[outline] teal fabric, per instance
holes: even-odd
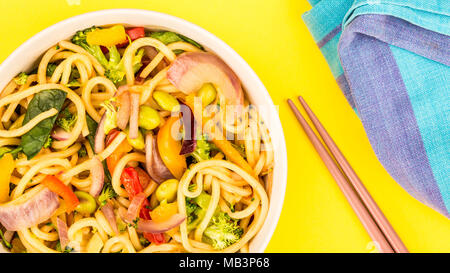
[[[374,0],[354,0],[356,1],[349,1],[354,3],[344,18],[344,26],[353,20],[357,16],[365,14],[376,14],[389,15],[397,17],[427,29],[446,35],[450,35],[450,0]]]
[[[416,198],[449,217],[450,213],[450,0],[309,0],[313,8],[301,16],[328,63],[331,71],[349,102],[360,117],[373,148],[380,161],[395,180]]]
[[[401,48],[391,46],[391,49],[400,71],[411,102],[417,124],[421,133],[422,139],[433,174],[440,191],[447,210],[450,210],[450,154],[448,149],[450,149],[450,124],[449,120],[450,112],[450,67],[435,61],[423,57]]]
[[[313,9],[303,14],[302,17],[304,21],[308,27],[315,41],[318,42],[321,40],[329,33],[338,26],[340,26],[344,17],[352,5],[353,1],[349,0],[322,0],[316,4]]]

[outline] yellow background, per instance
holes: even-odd
[[[41,30],[66,18],[90,11],[112,8],[136,8],[153,10],[174,15],[194,23],[213,33],[232,47],[248,62],[266,86],[275,104],[279,105],[280,115],[287,143],[289,169],[287,190],[283,209],[278,226],[266,251],[272,252],[373,252],[370,239],[288,108],[286,98],[295,98],[300,94],[304,96],[355,169],[408,248],[413,252],[450,252],[450,220],[412,198],[388,175],[376,158],[367,139],[361,123],[341,93],[322,56],[301,19],[301,14],[311,8],[306,0],[110,0],[104,1],[82,0],[9,0],[1,0],[0,5],[0,38],[0,62],[23,42]]]

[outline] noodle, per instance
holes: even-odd
[[[0,130],[0,137],[9,137],[7,138],[17,137],[22,135],[26,133],[33,128],[39,123],[43,120],[53,116],[57,114],[59,112],[55,109],[53,108],[49,110],[41,113],[28,122],[27,124],[17,129],[11,130]]]
[[[10,183],[9,199],[13,204],[25,204],[46,186],[58,196],[59,206],[44,220],[19,229],[15,235],[28,252],[86,252],[90,250],[103,253],[122,252],[128,253],[189,252],[248,252],[251,241],[261,228],[267,216],[272,183],[274,159],[270,135],[258,112],[245,101],[246,111],[236,120],[236,111],[226,112],[227,101],[219,86],[211,105],[219,104],[221,109],[206,113],[212,118],[209,122],[221,129],[219,134],[204,126],[204,134],[210,137],[234,136],[235,138],[222,143],[206,138],[202,144],[198,138],[196,149],[204,149],[202,157],[194,157],[195,152],[184,155],[168,150],[174,147],[152,148],[152,160],[159,155],[160,159],[151,166],[163,173],[154,174],[155,170],[148,170],[144,137],[149,131],[160,143],[160,133],[170,118],[181,114],[162,106],[153,96],[155,89],[185,104],[192,94],[184,94],[168,77],[168,72],[180,52],[204,52],[202,47],[184,38],[167,44],[155,38],[143,37],[133,41],[125,48],[118,49],[119,59],[112,50],[102,58],[96,50],[74,41],[61,41],[43,54],[35,71],[28,75],[20,75],[9,82],[0,94],[0,147],[4,153],[12,153],[14,162]],[[119,209],[133,209],[133,197],[142,192],[146,197],[135,221],[154,221],[156,226],[170,218],[169,212],[185,218],[183,222],[162,233],[143,232],[120,217]],[[60,110],[55,108],[39,113],[23,125],[26,114],[33,106],[30,102],[40,92],[53,89],[60,90],[67,94]],[[49,120],[54,123],[45,145],[39,142],[40,152],[31,157],[22,150],[21,136],[44,124]],[[235,239],[221,244],[208,237],[217,221],[224,221],[236,230]],[[113,128],[119,117],[128,119],[124,129],[112,128],[103,140],[98,124],[104,115],[106,123]],[[143,124],[151,118],[141,115],[143,107],[150,107],[157,112],[158,123],[149,129]],[[117,96],[126,92],[139,93],[139,107],[125,99],[118,101]],[[59,219],[67,225],[68,245],[61,250]],[[130,139],[129,130],[137,122],[140,128],[136,139]],[[49,176],[62,183],[57,190],[46,183]],[[70,211],[71,203],[69,192],[83,205],[75,205],[75,211]],[[99,141],[105,141],[105,148],[97,154],[93,149]],[[180,179],[174,179],[171,170],[181,166]],[[193,112],[196,119],[206,115],[195,108]],[[202,211],[197,214],[188,215],[188,208]],[[114,111],[105,107],[105,101],[109,101]],[[149,54],[144,47],[153,47]],[[103,165],[103,176],[99,164],[99,160]],[[93,201],[85,200],[87,194]],[[108,212],[102,209],[108,204]],[[194,101],[200,102],[195,95]]]

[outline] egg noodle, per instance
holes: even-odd
[[[130,110],[130,123],[126,130],[114,129],[106,132],[109,109],[105,104],[118,108],[118,95],[128,92],[132,101],[137,96],[140,106],[149,106],[157,112],[160,122],[154,129],[138,131],[157,139],[154,153],[159,153],[163,163],[167,163],[166,147],[160,137],[164,126],[176,118],[181,125],[180,113],[163,107],[154,95],[158,92],[169,96],[188,106],[191,95],[181,91],[168,77],[170,67],[183,54],[204,52],[203,48],[186,37],[167,42],[146,31],[146,36],[135,39],[127,31],[128,45],[118,49],[123,78],[120,84],[111,79],[111,67],[106,67],[96,55],[70,40],[60,41],[43,55],[36,70],[20,81],[18,77],[10,81],[0,94],[0,146],[4,158],[14,156],[14,165],[9,182],[7,197],[0,206],[0,222],[11,252],[161,252],[249,252],[249,244],[262,227],[268,213],[274,160],[273,149],[268,131],[257,110],[244,98],[245,113],[238,120],[228,121],[224,106],[229,102],[220,86],[212,83],[218,94],[209,104],[219,108],[215,115],[219,131],[203,133],[204,141],[211,148],[205,159],[195,159],[188,154],[182,156],[185,167],[178,178],[170,164],[165,164],[176,180],[176,197],[171,200],[161,200],[156,191],[166,183],[157,182],[146,164],[148,158],[147,149],[134,145],[130,134],[134,110]],[[143,176],[149,177],[147,183],[140,180],[147,207],[152,219],[144,219],[151,224],[165,223],[172,215],[155,215],[163,207],[172,205],[171,213],[183,218],[180,223],[161,232],[159,237],[147,236],[139,226],[141,219],[134,223],[126,223],[119,211],[123,209],[130,211],[134,205],[133,198],[123,180],[123,173],[130,168],[148,171]],[[55,177],[78,197],[80,204],[72,211],[65,195],[48,186],[58,197],[57,207],[43,220],[39,202],[30,208],[31,212],[19,212],[17,217],[32,218],[33,225],[11,231],[6,230],[1,211],[25,204],[34,197],[47,190],[46,178]],[[58,122],[53,126],[50,144],[45,146],[34,156],[26,156],[22,139],[36,127],[49,120],[58,121],[66,110],[77,119],[62,136],[54,136]],[[104,181],[104,188],[109,185],[114,194],[104,202],[94,195],[95,204],[92,210],[79,209],[86,201],[82,194],[92,194],[96,177],[95,165],[103,161],[103,167],[110,171],[110,181]],[[46,90],[60,90],[66,94],[63,105],[39,112],[24,122],[34,97]],[[88,118],[99,124],[105,123],[106,143],[98,151],[88,139],[98,135],[92,134]],[[213,235],[216,222],[224,221],[235,230],[232,238],[221,239]],[[135,59],[144,49],[147,62],[141,61],[139,71],[135,70]],[[102,209],[106,204],[111,205],[115,221]],[[215,141],[219,133],[224,136],[233,138]],[[194,110],[195,120],[202,119],[202,114]],[[122,154],[118,152],[126,145],[132,148]],[[203,204],[198,200],[206,196],[209,202]],[[172,140],[177,142],[179,154],[182,140]],[[113,53],[108,45],[104,45],[110,50],[110,62]],[[63,246],[62,234],[67,237]],[[115,162],[110,165],[110,161],[114,156]],[[160,238],[152,242],[149,238]],[[33,208],[39,216],[33,215]],[[183,127],[180,134],[188,129]],[[116,135],[110,138],[111,131]]]

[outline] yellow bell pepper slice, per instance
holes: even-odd
[[[196,109],[194,102],[195,101],[195,97],[194,93],[189,94],[191,95],[186,96],[185,103],[192,110],[196,120],[202,120],[203,130],[209,135],[211,140],[226,156],[230,161],[236,164],[243,169],[248,173],[253,176],[255,176],[253,168],[249,164],[240,154],[226,138],[220,133],[218,128],[212,128],[209,126],[204,126],[209,123],[212,118],[208,116],[206,112],[202,108],[200,114],[193,110]]]
[[[88,33],[86,38],[88,43],[91,45],[98,45],[102,46],[109,47],[125,42],[127,38],[124,26],[120,25],[116,25],[109,28],[101,29],[97,29],[92,31]]]
[[[172,216],[178,212],[178,207],[177,202],[170,203],[162,202],[160,205],[150,212],[150,215],[153,221],[158,222],[163,222],[167,220]]]
[[[0,172],[0,203],[3,203],[9,201],[10,182],[11,176],[12,173],[15,167],[15,162],[12,155],[8,153],[3,156],[0,160],[0,167],[1,165]]]
[[[187,167],[186,163],[186,159],[184,155],[180,155],[181,147],[181,142],[175,139],[172,135],[172,128],[179,119],[178,117],[172,116],[166,122],[160,129],[157,136],[157,143],[160,156],[163,161],[165,165],[169,170],[175,177],[175,178],[180,179]]]

